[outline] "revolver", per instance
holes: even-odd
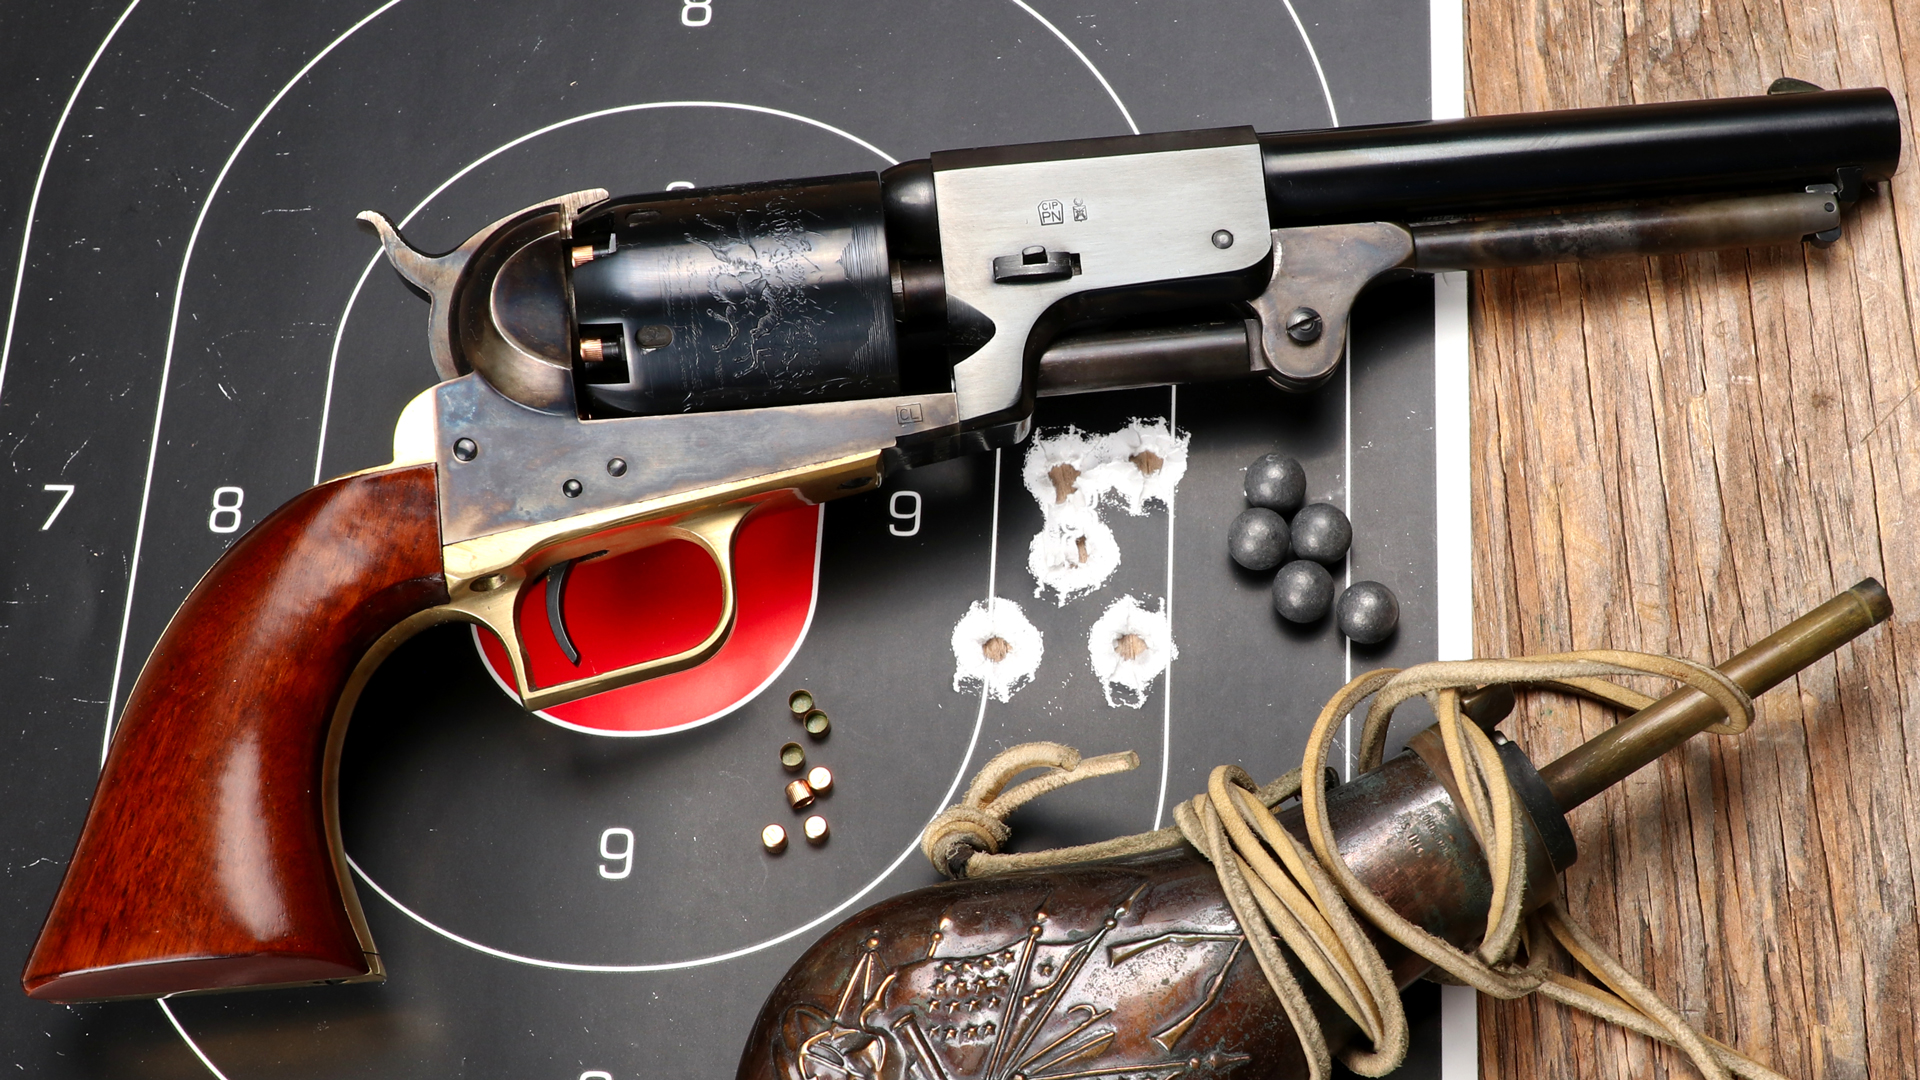
[[[1822,91],[1785,79],[1767,96],[1269,134],[1232,128],[951,151],[872,173],[619,197],[580,191],[506,215],[443,256],[416,251],[380,214],[366,213],[396,271],[429,301],[429,346],[439,381],[402,410],[391,464],[338,478],[299,494],[241,537],[189,594],[153,650],[122,711],[81,838],[22,979],[30,997],[69,1001],[379,979],[384,972],[346,868],[335,807],[337,757],[358,691],[393,647],[428,624],[460,619],[491,628],[505,646],[517,698],[532,710],[695,666],[716,654],[736,623],[733,537],[755,513],[874,490],[891,471],[1024,440],[1039,397],[1178,382],[1262,377],[1290,391],[1316,387],[1337,370],[1355,295],[1387,275],[1838,239],[1843,209],[1897,169],[1900,119],[1885,89]],[[719,570],[719,614],[697,642],[638,662],[603,663],[577,650],[564,623],[564,589],[571,566],[672,541],[692,542]],[[536,679],[525,631],[544,617],[571,670],[559,680]]]

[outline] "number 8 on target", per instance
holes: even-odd
[[[684,0],[680,17],[683,25],[690,27],[704,27],[712,21],[712,0]]]
[[[217,534],[231,534],[238,531],[243,521],[241,510],[244,499],[244,490],[236,486],[223,486],[215,489],[212,496],[212,510],[208,518],[208,529]]]

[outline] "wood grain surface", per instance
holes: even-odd
[[[1916,935],[1916,852],[1920,827],[1920,395],[1911,310],[1920,295],[1920,240],[1910,98],[1920,69],[1903,58],[1902,42],[1920,42],[1920,4],[1843,0],[1677,3],[1606,0],[1468,0],[1468,113],[1481,114],[1757,93],[1782,74],[1830,87],[1888,86],[1904,114],[1907,168],[1848,217],[1846,237],[1830,249],[1752,251],[1478,274],[1472,286],[1474,445],[1486,451],[1473,476],[1477,649],[1485,656],[1613,645],[1719,660],[1865,575],[1881,578],[1896,603],[1894,620],[1763,699],[1762,720],[1738,739],[1700,738],[1573,815],[1583,858],[1567,877],[1570,908],[1697,1025],[1793,1078],[1920,1076],[1920,936]],[[1693,1076],[1683,1056],[1545,1002],[1481,1003],[1482,1074],[1515,1078]],[[1612,722],[1601,709],[1538,699],[1512,732],[1541,761]]]
[[[434,468],[420,465],[341,478],[297,495],[238,540],[190,593],[145,664],[116,730],[78,846],[22,981],[29,994],[55,1002],[358,978],[374,970],[343,883],[331,818],[336,709],[361,659],[382,636],[414,614],[446,603]]]

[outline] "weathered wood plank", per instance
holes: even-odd
[[[1574,815],[1583,858],[1566,880],[1572,909],[1691,1019],[1789,1076],[1905,1078],[1920,1074],[1920,608],[1920,378],[1912,316],[1920,307],[1920,197],[1909,169],[1850,217],[1846,239],[1829,250],[1739,252],[1477,275],[1472,298],[1474,443],[1492,450],[1474,476],[1477,648],[1486,656],[1610,645],[1721,659],[1864,575],[1881,578],[1896,602],[1895,621],[1766,698],[1757,725],[1739,739],[1699,740]],[[1490,113],[1756,93],[1781,74],[1832,86],[1889,86],[1906,116],[1920,77],[1900,46],[1920,39],[1920,5],[1859,0],[1776,0],[1720,5],[1668,0],[1468,0],[1469,112]],[[1518,1078],[1692,1075],[1682,1057],[1544,1002],[1483,1006],[1483,1073]],[[1537,758],[1550,758],[1611,723],[1610,714],[1570,701],[1540,701],[1512,729]]]

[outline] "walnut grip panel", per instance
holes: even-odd
[[[119,722],[77,849],[21,981],[30,997],[58,1001],[157,996],[182,992],[372,978],[382,974],[339,854],[332,774],[347,710],[337,708],[370,650],[414,615],[446,603],[433,466],[423,465],[345,477],[303,492],[246,533],[192,591],[156,645]]]

